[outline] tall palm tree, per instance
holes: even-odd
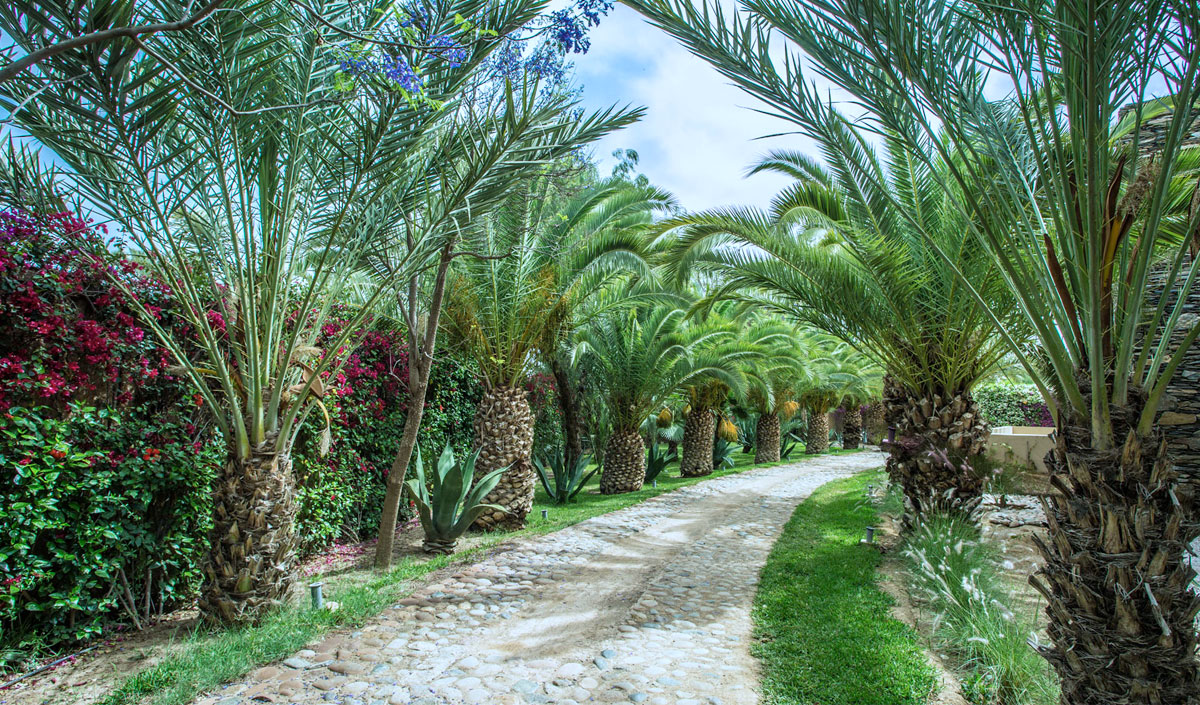
[[[792,153],[773,153],[753,169],[778,171],[802,177],[774,198],[769,212],[735,209],[684,216],[660,224],[676,237],[672,265],[678,277],[694,267],[718,273],[722,284],[709,298],[732,298],[758,303],[844,340],[887,371],[888,422],[898,430],[888,463],[889,475],[904,488],[909,517],[937,509],[970,509],[977,505],[983,488],[975,477],[958,469],[984,450],[988,431],[970,394],[971,387],[1003,356],[1006,347],[988,309],[961,282],[958,272],[967,272],[975,292],[990,304],[1012,300],[995,260],[977,248],[965,247],[972,215],[957,209],[955,191],[946,191],[936,177],[943,164],[926,162],[894,136],[885,136],[883,156],[835,110],[826,109],[803,125],[822,150],[828,168]],[[952,469],[937,459],[942,450],[959,461]],[[825,419],[812,416],[814,434]],[[864,183],[864,173],[876,176],[877,184]],[[1004,316],[1014,320],[1019,314],[1011,306]],[[941,257],[930,243],[935,243],[948,257]],[[817,448],[826,441],[813,437]]]
[[[623,179],[608,179],[586,188],[565,205],[562,219],[554,227],[556,240],[565,244],[565,250],[579,250],[584,243],[604,241],[606,251],[616,252],[621,245],[624,261],[611,258],[609,267],[580,269],[582,263],[570,256],[555,257],[552,261],[558,304],[553,318],[544,329],[541,354],[555,378],[563,424],[563,434],[567,466],[571,466],[582,453],[582,421],[577,376],[571,368],[569,350],[573,331],[591,319],[617,307],[633,305],[643,296],[632,296],[628,286],[632,277],[653,279],[647,258],[645,230],[650,227],[656,214],[675,210],[677,206],[673,195],[648,184],[636,184]],[[655,298],[653,290],[645,290],[646,297]]]
[[[1157,416],[1162,395],[1200,332],[1200,322],[1182,316],[1186,296],[1171,297],[1176,284],[1189,291],[1200,268],[1200,258],[1187,259],[1191,235],[1200,227],[1200,208],[1189,209],[1182,237],[1166,251],[1164,296],[1146,297],[1147,285],[1163,241],[1180,143],[1195,127],[1194,106],[1200,86],[1200,6],[1190,0],[1062,0],[1028,3],[959,2],[897,3],[884,0],[824,0],[804,6],[773,0],[757,0],[744,18],[659,0],[630,0],[637,8],[779,114],[804,124],[821,100],[807,92],[798,59],[777,67],[771,38],[786,37],[824,78],[849,94],[875,124],[905,141],[926,164],[930,147],[955,168],[931,172],[964,213],[988,213],[988,218],[967,218],[968,244],[996,262],[1036,343],[1036,351],[1024,347],[1012,321],[993,311],[1014,352],[1053,408],[1058,433],[1049,468],[1057,493],[1049,501],[1048,540],[1037,542],[1045,563],[1032,582],[1047,597],[1050,643],[1039,648],[1062,677],[1062,703],[1196,703],[1200,693],[1196,619],[1200,598],[1189,586],[1195,577],[1184,548],[1200,534],[1195,486],[1173,466]],[[1162,125],[1160,147],[1151,158],[1138,149],[1148,101],[1158,91],[1170,92],[1179,109]],[[1130,103],[1133,143],[1113,145],[1118,109]],[[983,89],[1001,85],[1010,91],[1002,100],[989,100]],[[864,172],[862,181],[879,189],[879,176]],[[954,252],[938,246],[936,256],[952,262]],[[960,271],[963,287],[974,283],[968,272]]]
[[[661,409],[665,401],[681,387],[701,378],[721,380],[728,388],[739,390],[745,386],[744,376],[735,368],[731,369],[721,357],[705,347],[705,337],[685,328],[685,310],[668,305],[656,305],[611,312],[581,329],[576,351],[587,369],[610,417],[611,429],[604,451],[601,493],[610,494],[637,491],[645,479],[645,447],[640,428],[649,415]]]
[[[475,441],[480,453],[475,470],[479,477],[502,468],[508,468],[485,502],[505,508],[479,516],[475,526],[521,528],[532,504],[536,479],[531,459],[534,424],[524,385],[539,351],[552,350],[572,324],[583,300],[628,272],[651,274],[640,250],[646,239],[625,228],[584,227],[613,194],[606,185],[572,205],[570,212],[559,212],[546,195],[550,180],[536,177],[517,189],[502,207],[464,234],[462,246],[477,255],[463,259],[450,272],[446,315],[448,332],[477,360],[485,389],[474,420]],[[669,196],[648,187],[635,192],[640,208],[649,210],[669,201]]]
[[[199,604],[205,620],[226,623],[252,622],[283,601],[294,579],[294,503],[290,455],[296,427],[311,412],[322,413],[323,379],[342,362],[337,352],[352,345],[363,321],[391,282],[378,281],[362,309],[325,352],[312,346],[328,313],[350,279],[350,268],[405,212],[383,175],[395,169],[443,126],[449,113],[437,106],[452,99],[494,46],[491,33],[509,33],[535,17],[541,5],[533,0],[486,7],[472,0],[441,5],[415,35],[422,45],[439,36],[463,50],[454,62],[392,34],[389,3],[373,2],[326,7],[320,23],[294,3],[270,0],[213,14],[190,29],[147,35],[113,32],[108,39],[66,49],[0,85],[0,103],[18,125],[66,163],[63,179],[130,239],[162,281],[169,283],[195,338],[183,340],[159,325],[156,311],[143,308],[141,315],[212,410],[227,445],[227,457],[213,488],[213,527]],[[38,3],[38,32],[27,32],[29,13],[0,12],[0,29],[28,53],[48,35],[71,36],[84,26],[97,37],[147,8],[135,2],[115,12],[80,3]],[[387,43],[396,54],[387,60],[426,77],[420,95],[384,74],[349,74],[343,68],[347,32]],[[434,248],[422,239],[391,274],[400,278],[425,265]],[[477,18],[476,29],[466,30],[453,18],[458,14]]]

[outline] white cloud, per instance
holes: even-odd
[[[578,79],[584,86],[585,103],[595,108],[616,102],[647,106],[649,112],[641,122],[604,140],[595,147],[604,172],[612,167],[611,151],[618,148],[634,148],[641,156],[640,168],[655,184],[673,191],[687,209],[698,210],[731,205],[766,205],[774,194],[789,182],[785,177],[763,174],[744,179],[745,168],[770,148],[799,149],[818,156],[812,142],[799,134],[759,141],[765,135],[795,130],[794,125],[753,111],[758,101],[733,86],[702,60],[695,57],[665,33],[647,24],[638,14],[621,4],[591,32],[591,52],[575,59]]]

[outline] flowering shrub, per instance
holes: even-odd
[[[98,633],[105,619],[125,607],[143,617],[170,609],[189,598],[199,581],[199,559],[204,554],[209,516],[208,489],[217,456],[191,389],[168,374],[168,355],[136,321],[127,296],[135,296],[169,327],[170,297],[165,287],[143,275],[136,263],[109,253],[101,233],[67,213],[37,216],[21,212],[0,213],[0,479],[0,611],[0,666],[35,645],[78,640]],[[112,282],[121,277],[130,295]]]
[[[990,385],[973,391],[973,396],[979,405],[983,416],[991,426],[1038,426],[1047,427],[1055,425],[1048,408],[1035,387],[1031,385]]]
[[[302,429],[294,459],[298,480],[299,512],[297,526],[304,555],[318,551],[337,540],[354,541],[371,537],[379,525],[387,473],[399,445],[408,408],[408,356],[403,333],[386,327],[368,331],[331,383],[333,438],[330,452],[322,458],[316,450],[321,422],[314,418]],[[426,457],[435,457],[447,443],[462,453],[469,449],[472,438],[472,418],[482,392],[472,366],[442,354],[434,361],[418,443]],[[339,321],[326,325],[325,337],[337,336]]]

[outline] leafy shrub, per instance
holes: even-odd
[[[563,420],[561,408],[558,403],[558,393],[554,376],[547,374],[536,374],[531,376],[526,384],[529,404],[535,420],[533,448],[547,452],[564,447],[565,441],[563,434]]]
[[[329,381],[333,432],[330,452],[323,457],[317,450],[323,419],[312,418],[301,430],[293,459],[298,481],[297,529],[302,555],[312,555],[337,540],[352,542],[373,537],[379,526],[388,472],[400,440],[408,408],[408,356],[403,332],[383,325],[367,332],[337,375]],[[465,453],[472,442],[472,418],[482,392],[471,364],[441,354],[434,363],[427,393],[419,444],[429,455],[448,445]],[[344,316],[329,323],[323,332],[328,340],[338,336],[340,321],[351,314],[346,311]]]
[[[169,375],[169,356],[133,317],[138,304],[163,324],[172,327],[170,294],[160,284],[142,274],[137,264],[111,252],[101,233],[69,214],[35,215],[22,212],[0,212],[0,466],[4,475],[0,488],[0,624],[0,666],[45,646],[95,636],[106,621],[122,610],[136,623],[188,601],[200,580],[200,561],[207,547],[210,484],[216,457],[204,416],[187,385]]]
[[[589,481],[598,471],[598,467],[585,474],[587,468],[591,461],[589,456],[579,456],[570,468],[566,467],[566,455],[553,450],[550,454],[536,454],[533,459],[534,466],[543,487],[556,504],[560,505],[572,502]]]
[[[1037,390],[1031,385],[989,385],[973,391],[973,397],[979,405],[984,418],[991,426],[1053,426],[1053,418]]]
[[[425,536],[423,547],[426,552],[448,554],[453,553],[458,539],[484,510],[503,511],[501,506],[481,503],[485,496],[494,489],[507,467],[496,470],[480,478],[472,484],[478,451],[468,454],[463,461],[456,461],[451,447],[447,445],[438,460],[434,474],[430,477],[426,476],[421,453],[418,448],[412,477],[406,480],[405,486],[416,507]]]

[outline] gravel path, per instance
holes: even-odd
[[[487,558],[439,582],[426,586],[355,633],[332,636],[282,663],[260,669],[244,680],[197,700],[204,705],[250,705],[255,702],[304,703],[334,702],[349,705],[494,705],[616,703],[659,705],[752,705],[757,702],[757,665],[749,654],[750,612],[759,572],[774,541],[797,504],[823,483],[883,464],[882,453],[864,452],[845,456],[827,456],[706,481],[573,526],[556,533],[506,544]]]

